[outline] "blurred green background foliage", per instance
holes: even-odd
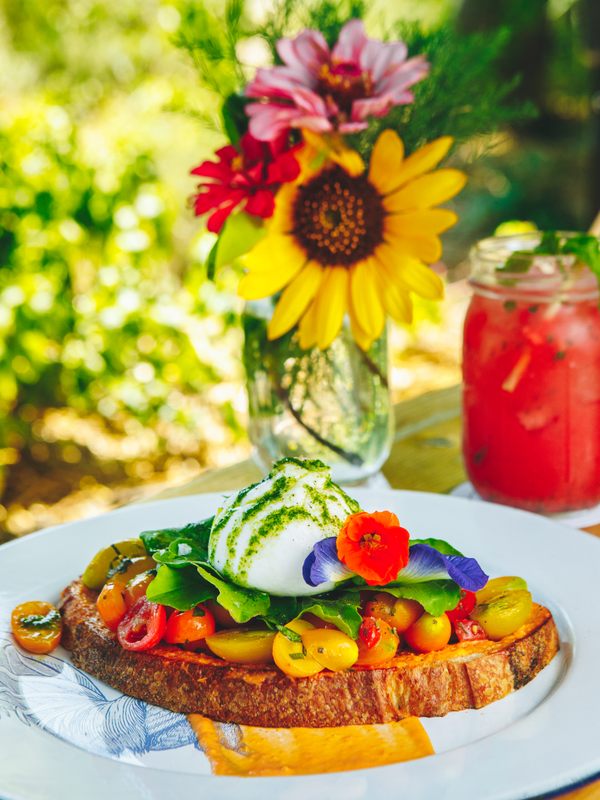
[[[235,88],[269,57],[268,44],[255,32],[284,25],[271,0],[145,0],[5,0],[0,6],[0,449],[0,527],[8,537],[56,519],[49,510],[66,496],[78,495],[83,514],[109,504],[140,483],[182,479],[205,466],[227,463],[247,451],[235,272],[224,270],[213,283],[206,280],[205,260],[214,240],[193,217],[186,201],[194,187],[188,171],[223,141],[217,94]],[[471,242],[508,218],[532,219],[541,227],[586,228],[600,202],[600,21],[595,0],[421,0],[380,0],[368,6],[367,27],[375,36],[401,18],[430,28],[447,21],[461,32],[507,30],[507,46],[500,62],[500,75],[523,74],[516,98],[537,104],[539,115],[514,130],[464,143],[458,155],[471,174],[470,190],[460,199],[461,223],[448,239],[448,264],[458,265]],[[283,0],[289,26],[309,11],[312,5]],[[328,9],[334,24],[342,3],[318,1],[320,20]],[[419,319],[444,321],[424,307]],[[118,496],[105,489],[116,484],[127,489]],[[234,50],[242,62],[241,72],[231,63]]]

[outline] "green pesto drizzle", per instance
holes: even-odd
[[[227,557],[225,567],[226,571],[231,569],[235,545],[242,532],[243,528],[250,520],[258,515],[268,505],[280,499],[281,495],[288,489],[293,480],[292,478],[285,476],[281,476],[275,480],[271,488],[256,500],[242,515],[237,524],[233,526],[226,539]]]
[[[247,575],[252,559],[262,548],[263,543],[268,539],[276,535],[287,525],[294,520],[303,519],[313,519],[312,515],[307,510],[300,506],[296,506],[277,509],[266,516],[257,530],[250,539],[244,555],[240,561],[237,571],[237,579],[245,579]]]

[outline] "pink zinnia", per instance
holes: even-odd
[[[274,196],[281,184],[295,180],[300,172],[300,168],[294,156],[295,147],[288,149],[286,137],[280,137],[267,143],[257,140],[247,133],[241,138],[239,149],[230,144],[216,151],[217,161],[206,161],[192,170],[192,174],[204,178],[194,198],[194,209],[197,216],[211,212],[207,222],[207,229],[212,232],[219,233],[229,215],[243,203],[245,212],[264,219],[272,216],[275,205]]]
[[[307,29],[294,39],[281,39],[276,46],[284,65],[259,69],[254,80],[247,86],[246,95],[263,101],[247,105],[246,111],[250,118],[250,131],[257,140],[272,141],[290,128],[306,128],[319,134],[336,130],[342,133],[353,133],[366,129],[368,117],[384,117],[393,106],[408,104],[415,98],[408,88],[426,76],[430,67],[422,55],[406,60],[407,48],[402,41],[388,43],[368,38],[361,20],[352,19],[342,28],[338,41],[331,52],[321,32]]]

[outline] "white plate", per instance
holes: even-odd
[[[203,753],[196,746],[185,718],[121,695],[73,667],[64,649],[46,657],[28,656],[14,646],[7,628],[11,608],[28,599],[58,600],[61,589],[80,573],[86,562],[100,547],[151,528],[179,525],[213,514],[222,496],[202,495],[125,508],[114,513],[35,534],[20,541],[0,547],[0,797],[13,800],[126,798],[130,800],[162,800],[190,796],[250,800],[268,798],[347,800],[399,796],[399,792],[413,800],[521,800],[565,788],[600,773],[600,693],[598,685],[600,658],[600,626],[597,588],[600,575],[600,540],[538,516],[499,506],[422,493],[358,490],[352,492],[366,510],[387,509],[395,511],[413,536],[446,538],[467,554],[475,556],[491,575],[518,574],[526,578],[536,598],[552,610],[560,632],[561,652],[543,672],[526,687],[485,709],[460,712],[424,722],[436,750],[436,756],[381,768],[317,776],[243,779],[211,776]]]

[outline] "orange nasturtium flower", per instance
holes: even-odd
[[[365,580],[368,585],[384,585],[394,580],[400,570],[407,565],[409,558],[409,532],[400,526],[398,518],[391,511],[373,512],[374,513],[359,512],[348,517],[337,538],[337,551],[340,561]]]

